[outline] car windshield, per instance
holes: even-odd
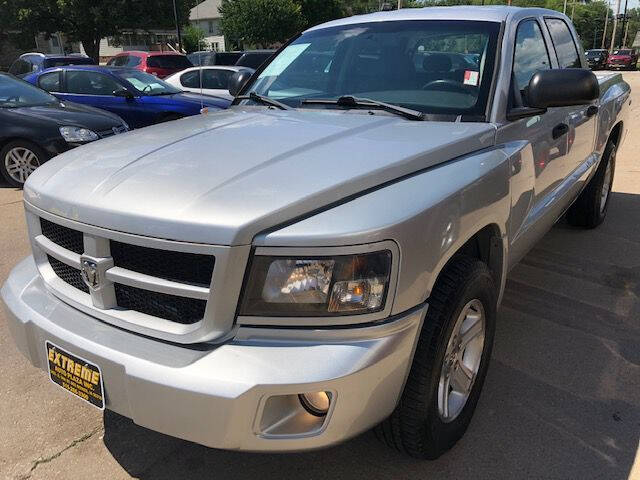
[[[484,115],[493,72],[499,23],[474,21],[427,21],[397,21],[356,24],[313,30],[302,35],[280,52],[259,75],[248,91],[277,100],[292,107],[312,106],[302,101],[313,99],[336,99],[347,96],[388,103],[429,114]]]
[[[130,83],[136,90],[145,95],[165,95],[179,93],[182,91],[161,80],[154,75],[139,71],[131,70],[114,72],[118,77]]]
[[[604,55],[604,52],[600,51],[588,51],[587,50],[586,55],[588,58],[595,58],[600,57]]]
[[[612,53],[615,55],[630,55],[631,53],[631,51],[629,50],[616,50]]]
[[[16,79],[4,74],[0,74],[0,107],[11,108],[56,104],[59,101],[53,96],[41,89],[21,80]]]

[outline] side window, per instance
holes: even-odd
[[[560,68],[581,68],[581,63],[575,43],[567,24],[563,20],[548,18],[545,21],[549,30],[557,55]]]
[[[233,72],[226,70],[221,70],[207,69],[203,71],[203,88],[212,89],[228,89],[228,81]]]
[[[127,59],[124,63],[123,61],[123,66],[132,67],[138,66],[141,62],[141,58],[136,56],[126,56],[128,57],[122,57]]]
[[[550,61],[549,56],[539,24],[535,19],[522,21],[517,28],[514,56],[513,71],[518,88],[521,91],[527,87],[531,78],[536,72],[550,68]]]
[[[180,76],[180,82],[183,87],[192,88],[199,88],[199,71],[191,71],[185,73]]]
[[[99,73],[88,71],[67,71],[66,75],[67,91],[68,93],[88,95],[112,95],[114,91],[122,87],[117,82],[108,76]]]
[[[38,82],[38,86],[43,89],[50,92],[60,92],[60,72],[52,72],[43,75],[39,77]]]

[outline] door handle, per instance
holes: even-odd
[[[589,117],[594,116],[598,111],[598,106],[592,105],[588,107],[586,111],[586,115]]]
[[[552,137],[554,140],[559,138],[565,134],[569,131],[569,128],[567,124],[563,123],[561,123],[554,127],[552,131]]]

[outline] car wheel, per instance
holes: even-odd
[[[0,150],[0,171],[5,179],[13,186],[18,187],[22,187],[28,176],[47,160],[48,157],[44,150],[35,144],[25,140],[16,140],[8,143]]]
[[[608,208],[615,170],[615,160],[617,148],[616,144],[610,141],[606,146],[596,173],[567,212],[567,220],[571,225],[591,229],[596,227],[604,221]]]
[[[469,425],[482,389],[490,358],[495,328],[496,308],[496,290],[492,276],[486,264],[472,257],[458,256],[453,259],[440,276],[429,299],[429,305],[402,397],[392,415],[376,428],[376,435],[390,446],[417,458],[435,459],[451,448],[462,436]]]

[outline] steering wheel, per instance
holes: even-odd
[[[7,97],[5,101],[7,102],[14,101],[18,102],[20,101],[20,97],[19,95],[15,95],[17,96]]]
[[[471,85],[466,85],[456,81],[448,79],[437,79],[429,82],[422,87],[422,90],[448,91],[464,93],[471,93],[475,87]]]
[[[152,89],[151,85],[149,84],[148,84],[144,86],[142,90],[143,93],[148,92],[146,91],[151,91]]]

